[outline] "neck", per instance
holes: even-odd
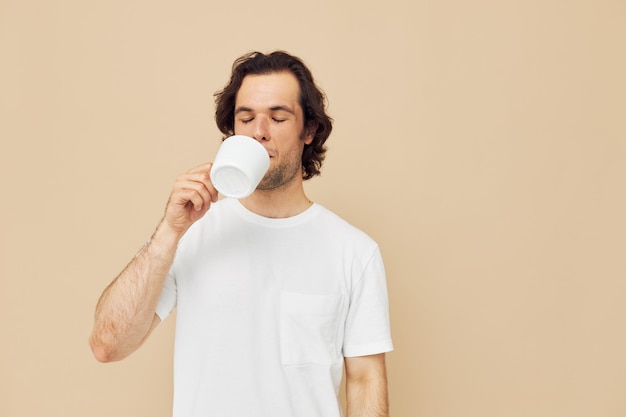
[[[312,203],[306,195],[301,181],[285,189],[267,190],[256,190],[253,194],[246,198],[239,200],[247,209],[256,214],[270,218],[288,218],[300,214],[310,207]]]

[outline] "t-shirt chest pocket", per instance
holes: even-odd
[[[282,291],[281,296],[281,356],[283,365],[297,365],[310,364],[329,365],[337,363],[341,355],[341,348],[340,343],[342,330],[341,324],[347,297],[340,294],[307,294]]]

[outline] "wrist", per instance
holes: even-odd
[[[164,249],[166,249],[173,253],[174,253],[179,242],[184,233],[177,230],[171,227],[166,221],[162,221],[157,227],[155,231],[146,244],[147,245],[151,244],[155,244]]]

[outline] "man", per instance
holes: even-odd
[[[344,365],[346,373],[347,413],[349,417],[388,416],[385,352],[392,351],[384,269],[377,243],[320,205],[312,203],[304,192],[303,181],[318,174],[325,154],[325,142],[332,128],[331,119],[325,114],[325,99],[302,60],[281,51],[267,55],[255,52],[236,60],[229,84],[216,95],[216,122],[226,136],[237,134],[253,137],[266,148],[271,160],[269,171],[251,196],[241,199],[220,199],[209,178],[210,163],[197,167],[178,177],[169,198],[164,215],[153,236],[115,280],[105,289],[98,303],[90,343],[96,358],[103,362],[121,360],[140,347],[154,329],[176,306],[177,314],[174,367],[174,417],[212,416],[263,417],[340,417],[338,393]]]

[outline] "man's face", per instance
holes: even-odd
[[[299,103],[299,84],[294,75],[289,72],[278,72],[261,75],[247,75],[244,79],[236,97],[235,110],[234,133],[255,138],[266,148],[270,157],[270,169],[257,189],[264,190],[270,190],[279,188],[290,184],[294,181],[299,181],[302,177],[301,159],[304,145],[312,143],[313,133],[304,131],[304,118],[303,111]]]

